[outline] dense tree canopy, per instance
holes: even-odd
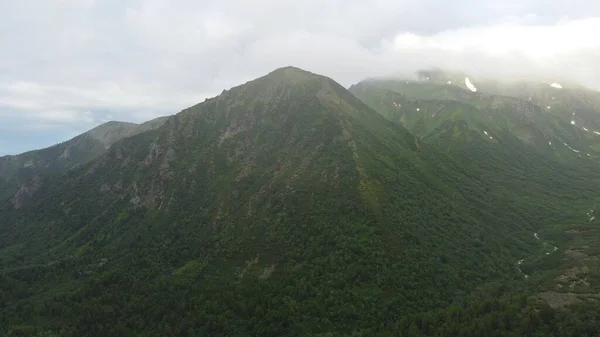
[[[594,241],[590,236],[559,242],[567,229],[551,226],[573,220],[587,221],[586,212],[595,205],[598,177],[587,164],[573,165],[551,160],[507,136],[500,145],[456,140],[450,152],[438,142],[419,139],[402,126],[386,120],[332,80],[293,68],[283,68],[174,115],[161,127],[118,141],[106,153],[75,170],[42,177],[38,189],[17,209],[7,202],[0,211],[0,331],[7,336],[390,336],[592,336],[598,327],[597,303],[582,300],[572,307],[554,307],[532,299],[555,275],[572,265],[556,263],[568,247]],[[537,230],[544,238],[543,242],[532,235]],[[547,248],[560,245],[559,252]],[[516,261],[526,259],[520,269]]]

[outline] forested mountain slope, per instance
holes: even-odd
[[[480,132],[486,131],[485,126],[493,130],[501,128],[528,143],[535,144],[538,150],[550,150],[554,143],[554,150],[561,151],[565,149],[580,155],[597,155],[600,148],[600,93],[580,86],[568,83],[519,81],[507,82],[483,78],[474,78],[464,74],[449,73],[439,70],[419,71],[419,80],[379,79],[365,80],[351,87],[350,91],[358,95],[371,106],[388,118],[403,115],[402,122],[414,123],[417,116],[423,116],[424,124],[433,125],[449,118],[448,114],[438,116],[437,111],[449,101],[464,103],[460,117],[467,119],[471,128]],[[478,113],[468,113],[469,119],[465,118],[466,111],[474,111]],[[401,105],[403,101],[409,105]],[[451,116],[455,119],[460,116]]]
[[[31,151],[18,155],[0,157],[0,200],[4,201],[9,198],[13,198],[13,204],[19,208],[21,198],[39,187],[40,175],[63,172],[74,167],[88,162],[103,153],[115,142],[121,139],[160,127],[166,121],[167,117],[161,117],[142,124],[119,122],[108,122],[65,142],[43,149]]]
[[[596,193],[600,179],[598,172],[598,155],[594,150],[593,144],[600,142],[600,136],[584,130],[573,124],[565,122],[542,107],[517,97],[501,96],[480,91],[472,92],[456,85],[454,80],[452,85],[434,82],[435,77],[431,76],[429,81],[381,80],[367,80],[351,87],[350,91],[382,115],[397,124],[406,127],[423,142],[433,145],[461,162],[473,172],[499,190],[508,189],[513,193],[526,198],[515,204],[530,206],[538,200],[545,199],[544,204],[553,207],[559,204],[564,205],[563,213],[585,220],[585,209],[597,201]],[[549,210],[547,222],[561,221],[568,219]],[[434,97],[425,100],[417,97]],[[600,111],[596,117],[600,120]]]
[[[444,82],[429,80],[412,81],[387,79],[371,79],[359,83],[351,87],[351,91],[387,118],[404,123],[412,130],[418,122],[427,126],[428,130],[414,129],[420,134],[435,128],[448,119],[456,120],[461,119],[468,122],[470,129],[481,132],[505,131],[525,142],[535,146],[538,151],[569,151],[573,154],[598,156],[600,147],[600,93],[578,88],[554,88],[548,85],[541,87],[527,83],[523,84],[501,85],[494,82],[474,82],[478,85],[476,92],[472,92],[463,84],[454,81]]]
[[[41,177],[40,188],[23,200],[18,210],[9,201],[0,210],[0,294],[0,331],[9,335],[103,336],[108,335],[270,336],[423,334],[422,317],[451,306],[467,308],[490,289],[499,295],[528,286],[516,261],[537,253],[540,245],[533,232],[553,221],[574,219],[584,207],[581,198],[594,202],[597,180],[575,181],[577,195],[563,195],[550,185],[563,186],[564,181],[533,182],[539,191],[528,194],[511,187],[527,181],[491,181],[480,166],[469,167],[445,151],[412,135],[407,129],[385,119],[333,80],[289,66],[230,90],[173,116],[161,127],[120,140],[99,157],[60,176]]]

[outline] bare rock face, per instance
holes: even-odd
[[[21,185],[19,189],[15,195],[10,199],[10,203],[17,209],[21,208],[26,200],[35,194],[36,191],[41,187],[42,181],[40,177],[36,175],[31,181],[26,184]]]

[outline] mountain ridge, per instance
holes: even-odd
[[[99,156],[69,171],[43,178],[43,184],[16,209],[9,202],[0,206],[0,332],[49,336],[161,335],[260,336],[357,335],[466,335],[465,330],[481,334],[506,328],[517,334],[521,327],[539,328],[538,306],[525,304],[523,294],[532,286],[522,272],[537,278],[534,262],[540,250],[539,234],[551,224],[577,220],[596,200],[596,181],[576,176],[582,171],[564,171],[564,179],[551,175],[554,162],[546,156],[533,157],[519,147],[520,139],[494,131],[495,142],[469,126],[480,122],[449,119],[432,130],[450,129],[430,138],[412,134],[407,127],[387,118],[331,79],[287,66],[179,112],[160,127],[119,140]],[[521,169],[539,158],[545,160],[534,168],[539,176],[521,175]],[[469,158],[495,159],[471,165],[459,154],[471,151]],[[457,102],[447,113],[461,117],[470,112],[456,111],[467,105]],[[442,150],[435,139],[462,146],[451,151]],[[460,127],[467,142],[454,142],[455,128]],[[382,102],[392,110],[399,93]]]
[[[531,191],[547,190],[565,201],[570,198],[559,197],[561,192],[576,195],[585,191],[587,197],[569,201],[578,206],[566,212],[579,214],[582,222],[585,205],[595,201],[591,186],[598,184],[597,164],[598,154],[595,149],[598,139],[593,137],[592,133],[581,129],[540,107],[519,97],[499,96],[481,91],[474,93],[458,88],[467,99],[448,100],[443,97],[446,85],[434,85],[426,82],[414,83],[403,81],[381,80],[370,80],[351,86],[349,90],[382,115],[398,125],[403,125],[417,136],[422,143],[429,143],[459,160],[487,181],[505,180],[511,187],[512,193],[540,198],[543,194],[534,195]],[[547,220],[563,218],[560,214],[548,209],[547,214],[554,214]],[[547,178],[555,181],[557,185],[545,187]],[[557,203],[558,199],[550,198],[541,204]],[[430,98],[432,92],[443,96]],[[511,185],[516,181],[522,181],[521,184]]]
[[[488,116],[489,121],[480,120],[481,126],[479,131],[483,132],[485,128],[494,128],[496,116],[501,122],[501,127],[513,132],[524,141],[537,141],[539,150],[544,151],[548,150],[550,143],[560,144],[566,143],[571,152],[580,152],[585,156],[598,156],[600,138],[595,136],[600,134],[597,130],[600,121],[597,117],[600,105],[595,109],[585,101],[578,101],[578,95],[571,95],[567,89],[551,89],[556,91],[553,96],[546,97],[549,102],[539,102],[542,98],[534,96],[508,96],[509,93],[487,92],[485,87],[476,93],[472,93],[465,89],[445,84],[437,84],[426,82],[414,82],[394,80],[369,80],[350,87],[350,90],[363,99],[370,100],[368,103],[387,118],[391,118],[390,114],[402,114],[402,108],[393,105],[392,101],[384,103],[383,92],[377,95],[376,90],[390,90],[385,95],[390,96],[390,92],[394,93],[396,100],[411,102],[409,106],[415,106],[419,101],[435,99],[439,100],[442,105],[444,101],[453,100],[460,101],[474,106]],[[530,130],[521,129],[526,125],[537,129],[538,136],[537,140],[531,138]],[[564,99],[559,96],[560,91],[566,95]],[[477,114],[470,114],[470,118],[477,118]],[[371,93],[364,91],[371,89]],[[597,95],[600,103],[600,94]],[[371,94],[373,98],[367,98]],[[372,100],[380,96],[376,101]],[[511,131],[513,127],[517,129]]]
[[[0,157],[0,200],[13,199],[15,206],[20,206],[20,200],[23,195],[28,195],[30,190],[38,188],[39,179],[40,175],[60,173],[81,165],[95,158],[105,151],[114,143],[124,138],[159,127],[166,121],[168,117],[161,117],[139,124],[113,121],[105,123],[64,142],[42,149],[29,151],[19,154]],[[14,195],[21,189],[21,195]]]

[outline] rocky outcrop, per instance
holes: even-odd
[[[21,208],[27,199],[34,195],[37,190],[39,189],[42,184],[42,179],[36,175],[31,181],[26,184],[21,185],[19,189],[14,196],[10,199],[10,203],[17,209]]]

